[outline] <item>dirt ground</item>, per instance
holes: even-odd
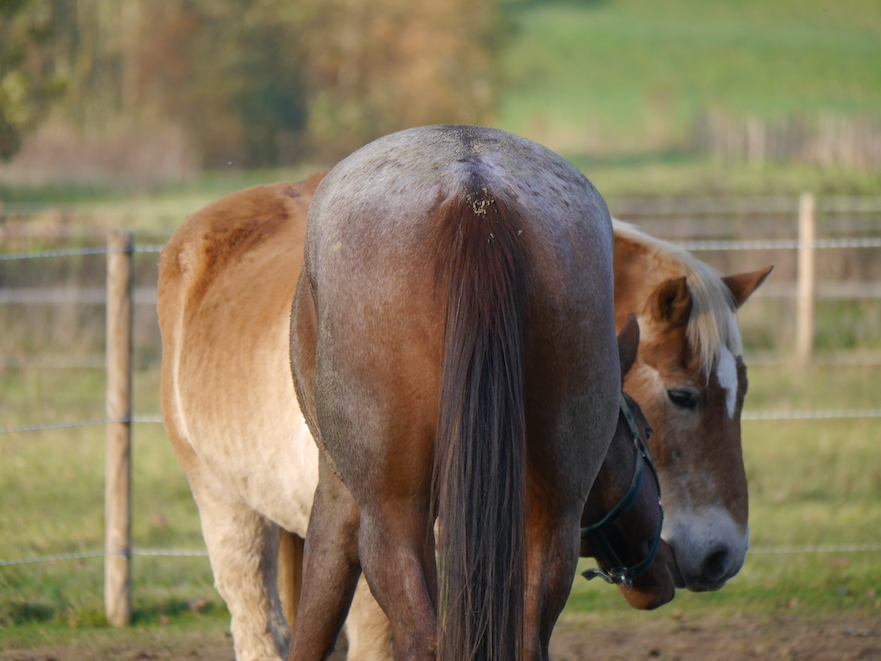
[[[800,616],[743,616],[726,619],[686,616],[647,620],[637,625],[600,623],[587,618],[579,621],[567,620],[558,624],[552,641],[551,658],[555,661],[578,661],[585,660],[738,661],[746,659],[806,661],[881,661],[881,616],[853,615],[822,619]],[[231,639],[226,632],[205,633],[162,632],[145,634],[144,638],[112,643],[95,640],[70,647],[0,651],[1,661],[77,661],[96,660],[143,661],[195,661],[202,659],[233,661]],[[344,660],[345,642],[341,643],[331,661]]]

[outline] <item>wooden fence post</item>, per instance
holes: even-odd
[[[812,193],[804,192],[800,195],[799,212],[797,295],[796,344],[796,358],[802,364],[807,364],[811,359],[814,335],[814,308],[816,285],[815,255],[816,251],[816,203]]]
[[[110,625],[120,627],[130,624],[132,610],[131,587],[131,450],[133,286],[133,236],[128,232],[116,231],[108,237],[107,269],[106,336],[106,410],[108,422],[106,436],[105,529],[105,612]]]

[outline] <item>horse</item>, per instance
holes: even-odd
[[[301,263],[306,211],[322,175],[316,175],[303,183],[260,186],[223,197],[187,219],[163,251],[160,270],[159,309],[163,340],[162,395],[166,429],[178,458],[187,472],[199,510],[217,586],[232,612],[232,627],[238,659],[282,658],[289,637],[275,586],[279,526],[304,538],[317,475],[317,453],[295,403],[287,362],[271,357],[287,349],[290,301]],[[620,329],[630,311],[636,313],[644,329],[636,365],[625,378],[625,390],[646,406],[654,431],[647,445],[658,461],[665,511],[665,538],[672,540],[681,565],[690,556],[692,570],[684,573],[671,563],[679,587],[702,588],[702,557],[712,558],[715,549],[730,548],[728,577],[738,570],[746,550],[746,484],[740,453],[739,419],[746,382],[734,313],[769,274],[770,269],[723,278],[687,253],[615,220],[616,322]],[[391,641],[386,620],[362,579],[346,625],[351,659],[390,658]],[[728,414],[728,396],[717,378],[710,379],[725,348],[736,357],[738,393],[733,416]],[[663,291],[679,291],[678,305],[658,305]],[[693,386],[699,406],[682,406],[693,402],[678,384]],[[702,367],[691,364],[705,346],[711,355]],[[734,518],[740,523],[716,528],[712,520]],[[677,308],[684,311],[675,318],[665,312]]]
[[[656,609],[673,599],[675,592],[671,570],[670,548],[661,538],[663,518],[659,477],[646,444],[652,431],[638,404],[622,391],[617,427],[582,512],[579,556],[596,558],[600,568],[587,570],[581,574],[589,580],[598,577],[617,585],[629,605],[640,610]],[[639,344],[639,327],[635,315],[630,315],[618,335],[619,364],[623,380],[635,362]],[[652,479],[644,480],[647,468]]]
[[[720,589],[742,566],[749,543],[747,482],[742,459],[740,417],[748,383],[736,311],[768,277],[773,267],[724,277],[689,253],[669,243],[653,238],[622,222],[614,221],[615,245],[615,305],[616,327],[621,328],[629,314],[636,314],[641,332],[637,360],[624,381],[624,390],[639,403],[654,432],[648,443],[660,478],[665,514],[663,537],[672,551],[675,586],[698,592]]]
[[[159,286],[159,308],[163,342],[162,394],[166,428],[176,454],[188,476],[199,510],[216,584],[231,613],[237,659],[282,658],[289,636],[276,588],[278,527],[305,537],[313,493],[317,482],[317,449],[305,425],[294,394],[287,360],[289,309],[283,301],[292,300],[297,277],[302,265],[306,210],[322,174],[299,183],[259,186],[221,198],[192,216],[175,232],[162,253]],[[590,540],[582,532],[581,557],[600,556],[600,565],[609,570],[617,566],[646,564],[660,528],[657,485],[648,479],[638,493],[639,501],[625,517],[609,523],[606,535],[611,539],[612,557],[590,547]],[[621,412],[618,425],[582,514],[583,528],[631,496],[634,459],[641,468],[633,427]],[[362,578],[346,625],[350,659],[390,659],[393,647],[387,620]],[[625,598],[636,608],[656,608],[673,597],[666,544],[661,542],[659,552],[644,574],[631,573],[629,590],[618,580]],[[625,375],[635,360],[639,339],[637,323],[619,333],[620,372]],[[642,444],[648,436],[648,426],[634,402],[629,406]]]
[[[491,660],[547,659],[551,633],[569,594],[578,556],[580,519],[587,496],[614,433],[620,388],[614,312],[612,223],[604,200],[581,172],[556,154],[530,141],[496,129],[461,126],[431,126],[397,132],[366,145],[336,165],[319,184],[308,213],[304,268],[297,285],[291,317],[291,364],[300,407],[319,449],[319,477],[305,543],[302,590],[288,660],[325,659],[334,647],[361,572],[389,620],[398,660]]]

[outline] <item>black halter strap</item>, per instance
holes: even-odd
[[[596,569],[585,570],[582,574],[588,580],[599,577],[610,583],[624,585],[628,590],[632,588],[632,582],[647,571],[654,560],[660,544],[663,521],[663,512],[659,497],[660,520],[658,530],[648,554],[638,563],[631,567],[625,566],[612,546],[604,532],[607,527],[627,513],[634,505],[640,494],[646,465],[648,465],[660,493],[660,486],[656,468],[647,449],[643,443],[629,405],[630,397],[622,392],[620,400],[620,413],[629,429],[636,449],[634,470],[630,485],[619,503],[597,523],[586,526],[581,529],[581,536],[589,538],[597,551],[598,557],[608,566],[608,570]]]

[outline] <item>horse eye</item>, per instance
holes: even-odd
[[[688,390],[668,390],[667,393],[669,399],[676,407],[689,410],[692,410],[696,408],[698,403],[698,397],[695,392]]]
[[[645,440],[647,441],[651,438],[653,431],[651,427],[647,426],[645,428]]]

